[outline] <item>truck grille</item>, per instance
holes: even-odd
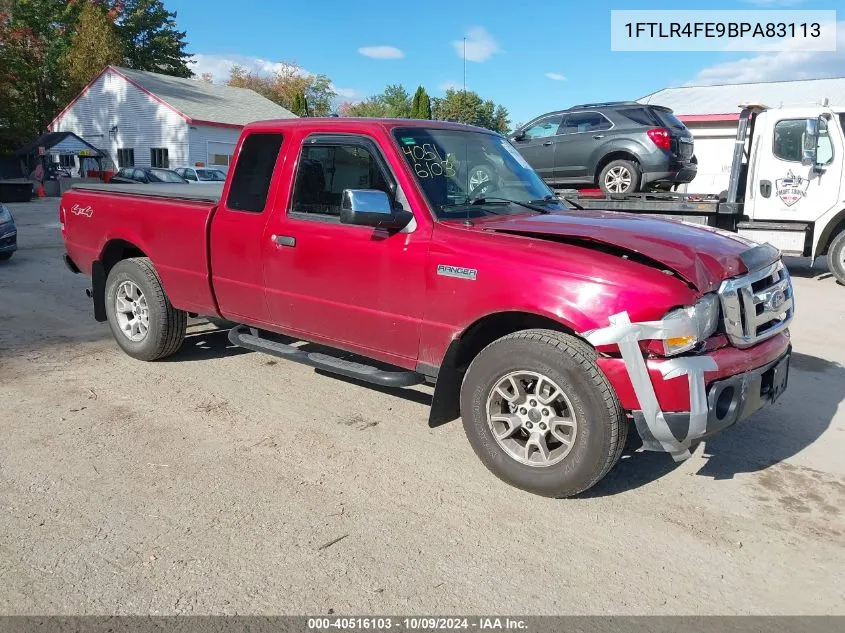
[[[789,273],[780,260],[775,263],[741,277],[724,281],[719,291],[721,301],[725,331],[733,345],[741,348],[748,347],[769,338],[786,329],[794,316],[794,301],[793,290]]]

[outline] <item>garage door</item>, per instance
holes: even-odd
[[[227,168],[231,162],[235,148],[235,143],[214,142],[208,141],[208,151],[207,164]]]

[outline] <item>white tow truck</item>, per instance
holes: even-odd
[[[560,196],[577,207],[618,210],[633,213],[645,213],[681,219],[735,232],[753,241],[769,243],[788,255],[814,258],[826,255],[830,270],[841,284],[845,284],[845,107],[819,106],[772,108],[754,104],[742,106],[735,144],[728,189],[719,195],[703,194],[654,193],[595,196],[573,192],[560,192]]]

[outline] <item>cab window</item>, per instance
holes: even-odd
[[[381,166],[371,150],[364,144],[352,142],[321,142],[304,145],[299,159],[291,208],[291,213],[304,214],[326,218],[339,218],[342,194],[344,189],[374,189],[386,192],[391,199],[394,195],[390,184]]]
[[[803,139],[804,132],[806,128],[806,119],[779,120],[775,125],[774,129],[773,150],[774,155],[781,160],[800,163],[802,159]]]
[[[260,213],[265,208],[271,180],[282,144],[282,135],[278,133],[256,133],[251,134],[243,141],[232,178],[226,204],[229,209]]]

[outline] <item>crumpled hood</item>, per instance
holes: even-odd
[[[722,280],[747,272],[750,266],[758,268],[762,257],[773,262],[779,253],[772,247],[752,258],[748,257],[749,251],[760,245],[723,231],[682,222],[617,212],[588,210],[575,210],[541,215],[496,216],[477,221],[474,227],[484,230],[542,237],[559,237],[567,240],[600,243],[636,253],[655,261],[674,271],[702,292],[714,291]]]

